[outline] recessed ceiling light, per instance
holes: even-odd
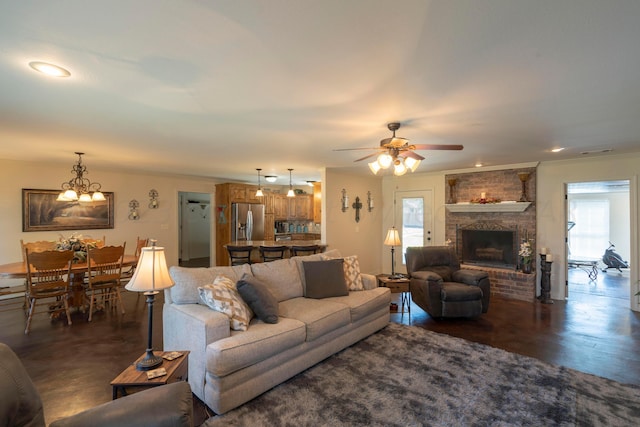
[[[483,164],[478,162],[479,163],[474,164],[476,165],[474,166],[478,168],[483,166]]]
[[[555,148],[551,150],[551,151],[555,153],[563,151],[566,148],[562,147],[558,147],[560,148]]]
[[[44,74],[55,77],[68,77],[71,75],[69,71],[59,66],[53,64],[42,62],[37,61],[29,62],[29,66],[33,69]]]

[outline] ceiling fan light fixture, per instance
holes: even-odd
[[[410,157],[408,157],[404,159],[404,165],[412,171],[410,172],[415,172],[416,168],[417,169],[421,162],[421,160]]]
[[[368,165],[372,173],[375,175],[381,170],[381,167],[378,161],[376,159],[376,161],[368,163]]]
[[[407,168],[403,161],[398,159],[394,162],[394,175],[398,176],[402,176],[403,175],[407,172]]]
[[[378,156],[377,161],[379,164],[381,168],[385,169],[389,168],[392,164],[393,162],[393,158],[390,154],[386,153],[383,153]]]

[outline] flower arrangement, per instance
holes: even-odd
[[[521,243],[519,251],[519,256],[522,257],[523,263],[530,263],[531,261],[532,250],[531,243],[527,241],[526,241],[522,243]]]
[[[74,259],[78,262],[85,262],[87,255],[87,247],[95,248],[96,246],[95,242],[86,242],[81,234],[72,234],[71,236],[66,238],[61,235],[58,242],[56,244],[56,250],[74,250]]]

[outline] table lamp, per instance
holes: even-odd
[[[386,237],[384,241],[384,245],[391,246],[392,271],[390,278],[395,279],[403,277],[401,274],[395,274],[395,265],[394,246],[400,246],[401,242],[398,231],[394,226],[388,230]]]
[[[148,344],[145,357],[136,363],[136,369],[142,371],[150,370],[162,364],[162,357],[154,355],[152,347],[153,313],[153,305],[155,298],[159,291],[173,286],[174,284],[169,274],[167,266],[163,247],[156,247],[156,240],[151,240],[151,247],[143,247],[134,273],[131,279],[125,287],[128,291],[143,292],[147,297],[146,301],[148,305]]]

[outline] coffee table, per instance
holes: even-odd
[[[171,361],[164,359],[162,364],[155,369],[162,367],[168,372],[164,376],[151,379],[147,379],[147,371],[138,371],[135,366],[135,363],[143,358],[145,354],[139,357],[134,363],[129,366],[110,383],[113,391],[113,400],[117,399],[119,394],[122,396],[127,396],[127,389],[135,389],[138,391],[151,387],[160,386],[179,381],[187,381],[188,377],[188,359],[189,351],[178,351],[184,355]],[[154,351],[154,354],[162,356],[169,353],[169,351]]]
[[[407,312],[410,313],[411,302],[410,291],[410,279],[405,277],[399,278],[392,278],[385,274],[380,274],[376,276],[378,281],[378,286],[383,287],[381,286],[388,287],[392,293],[401,293],[401,312],[405,313],[404,312],[406,303],[407,307]]]

